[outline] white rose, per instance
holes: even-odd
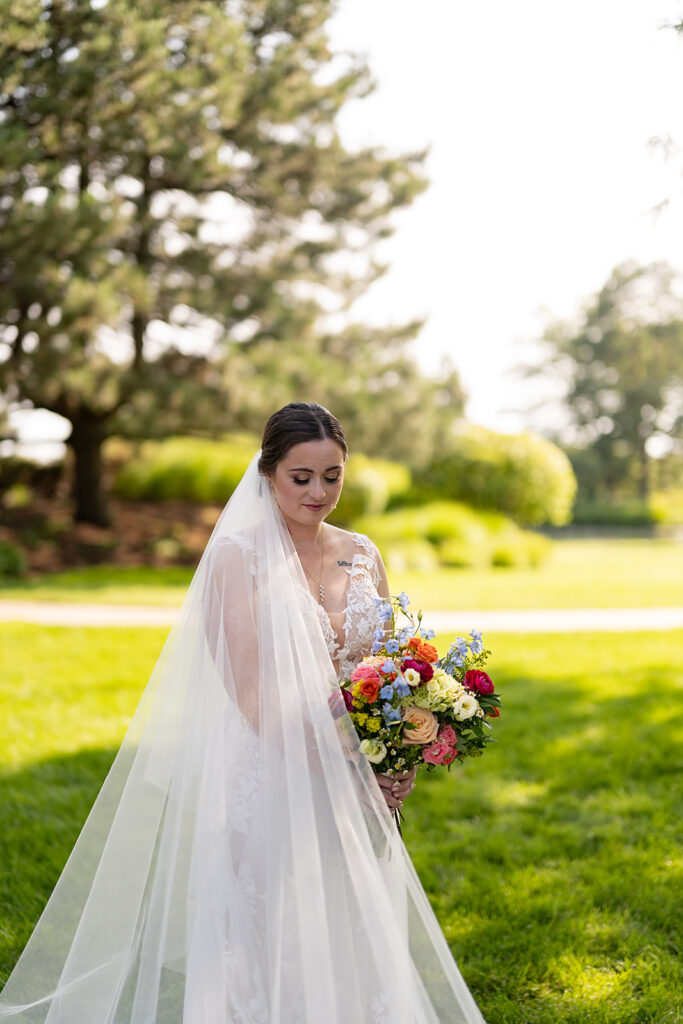
[[[471,694],[467,693],[457,699],[454,705],[454,709],[457,720],[462,721],[471,718],[476,712],[479,706],[475,697]]]
[[[360,746],[360,750],[367,758],[371,762],[376,764],[381,762],[385,757],[387,750],[386,746],[381,740],[377,739],[366,738],[361,741]]]

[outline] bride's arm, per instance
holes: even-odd
[[[255,609],[257,598],[251,555],[244,548],[228,539],[217,541],[211,556],[204,589],[204,630],[211,656],[228,697],[234,702],[255,732],[259,732],[259,695],[258,691],[259,661]]]

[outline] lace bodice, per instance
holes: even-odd
[[[322,605],[317,604],[318,615],[329,651],[340,679],[348,676],[359,661],[370,654],[375,630],[381,624],[375,603],[380,577],[374,546],[366,535],[353,532],[353,539],[358,550],[354,553],[350,567],[344,568],[350,577],[347,590],[346,608],[343,612],[328,614]]]

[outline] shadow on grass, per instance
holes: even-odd
[[[553,682],[498,672],[499,691],[504,694],[504,715],[496,725],[497,744],[451,777],[432,775],[421,779],[415,804],[406,804],[406,842],[454,953],[491,1024],[554,1023],[637,1024],[683,1020],[683,971],[680,960],[683,912],[683,783],[680,736],[683,725],[683,704],[669,665],[660,665],[590,684],[585,676]]]
[[[499,669],[495,678],[504,697],[504,715],[496,725],[497,743],[480,759],[449,774],[422,775],[415,795],[406,804],[405,840],[448,940],[489,1024],[670,1024],[683,1020],[683,973],[680,965],[683,876],[683,787],[679,739],[683,723],[683,703],[669,664],[650,665],[631,671],[626,666],[608,677],[565,674],[552,680],[517,676]],[[0,906],[3,923],[0,938],[0,979],[5,979],[29,936],[71,850],[117,750],[90,749],[38,762],[0,778]]]
[[[0,982],[4,983],[33,929],[56,883],[116,754],[116,748],[86,750],[37,762],[14,773],[4,772],[0,776],[0,956]]]

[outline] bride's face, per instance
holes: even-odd
[[[328,439],[300,443],[293,446],[277,465],[274,473],[270,478],[280,509],[287,518],[302,525],[309,525],[320,522],[328,515],[336,503],[342,488],[344,468],[344,453],[337,443]]]

